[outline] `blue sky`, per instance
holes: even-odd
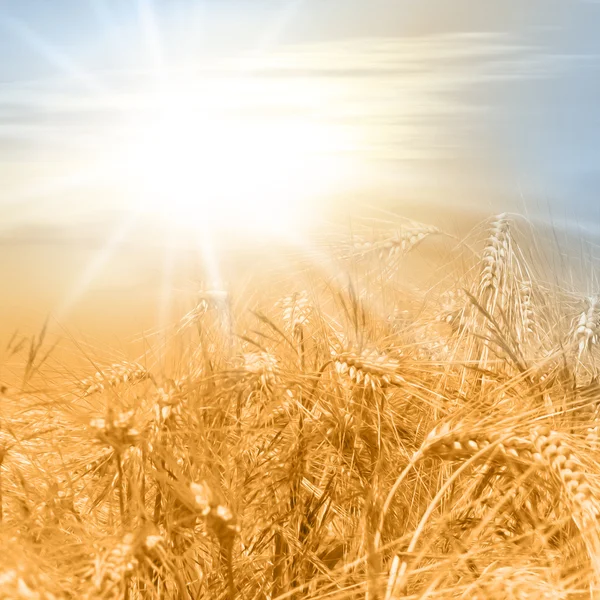
[[[75,206],[78,213],[93,212],[108,202],[114,191],[96,178],[91,183],[77,174],[96,158],[94,146],[111,143],[103,132],[114,131],[136,111],[161,70],[181,70],[212,85],[212,75],[237,72],[241,63],[276,92],[290,82],[307,81],[312,94],[322,91],[329,99],[318,106],[299,105],[286,98],[279,107],[254,102],[248,111],[301,111],[350,131],[360,176],[339,193],[374,190],[400,211],[405,200],[465,205],[476,208],[533,210],[550,203],[554,211],[585,221],[598,220],[596,197],[600,179],[600,38],[600,3],[580,0],[426,1],[369,0],[174,0],[168,1],[132,0],[0,0],[0,190],[0,204],[6,223],[17,220],[20,227],[37,219],[68,220]],[[80,197],[95,198],[86,207]]]

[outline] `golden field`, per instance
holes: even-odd
[[[141,336],[141,354],[101,351],[72,337],[68,353],[41,334],[11,337],[3,356],[0,422],[0,597],[9,599],[313,599],[577,599],[600,597],[600,488],[597,367],[600,308],[593,262],[583,249],[573,260],[559,247],[537,241],[535,230],[521,218],[502,215],[484,221],[462,238],[408,219],[389,227],[363,227],[321,238],[310,255],[290,256],[286,267],[263,265],[228,290],[203,289],[191,307],[156,335]]]

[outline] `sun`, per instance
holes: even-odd
[[[325,195],[339,173],[339,161],[335,158],[336,133],[325,125],[305,117],[285,115],[259,114],[244,109],[243,103],[232,104],[231,97],[207,103],[194,94],[171,92],[162,95],[159,102],[131,124],[120,162],[127,188],[138,209],[182,226],[207,227],[213,230],[241,231],[258,235],[285,233],[307,221],[311,207],[317,199]]]

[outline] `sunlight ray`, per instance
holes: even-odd
[[[4,16],[0,18],[0,26],[18,37],[61,72],[71,77],[81,84],[86,90],[98,94],[106,94],[108,90],[99,80],[90,73],[81,67],[74,59],[46,40],[24,22],[14,17]]]
[[[110,259],[114,256],[120,245],[126,238],[127,234],[132,230],[136,222],[136,215],[133,213],[128,213],[114,230],[100,250],[96,254],[87,266],[85,270],[67,293],[61,304],[54,312],[55,320],[59,322],[67,317],[70,312],[77,304],[88,289],[90,285],[108,263]]]
[[[329,599],[599,598],[600,594],[600,233],[597,96],[600,89],[600,1],[504,0],[403,2],[382,0],[0,0],[0,598],[39,600]]]
[[[154,74],[160,82],[163,79],[165,70],[165,61],[163,49],[161,41],[161,33],[157,21],[155,8],[152,0],[137,0],[137,6],[140,24],[142,28],[147,48],[151,57],[154,69]]]
[[[168,334],[168,326],[170,321],[173,295],[174,283],[175,251],[175,244],[176,232],[173,226],[167,226],[165,245],[163,255],[161,274],[161,284],[158,307],[157,328],[165,338],[159,348],[159,352],[166,344],[166,337]]]
[[[206,269],[206,273],[212,289],[219,290],[223,288],[223,282],[221,276],[218,258],[216,252],[213,236],[205,225],[200,225],[197,229],[197,246],[199,253],[199,258]]]

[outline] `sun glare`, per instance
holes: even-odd
[[[123,164],[128,190],[135,197],[138,208],[180,225],[249,232],[253,234],[283,234],[291,228],[295,229],[306,220],[311,205],[326,194],[340,174],[340,161],[335,152],[342,140],[327,126],[309,119],[286,115],[279,117],[265,117],[240,109],[222,111],[182,94],[170,94],[161,100],[159,109],[150,111],[132,127],[131,139],[126,145]]]

